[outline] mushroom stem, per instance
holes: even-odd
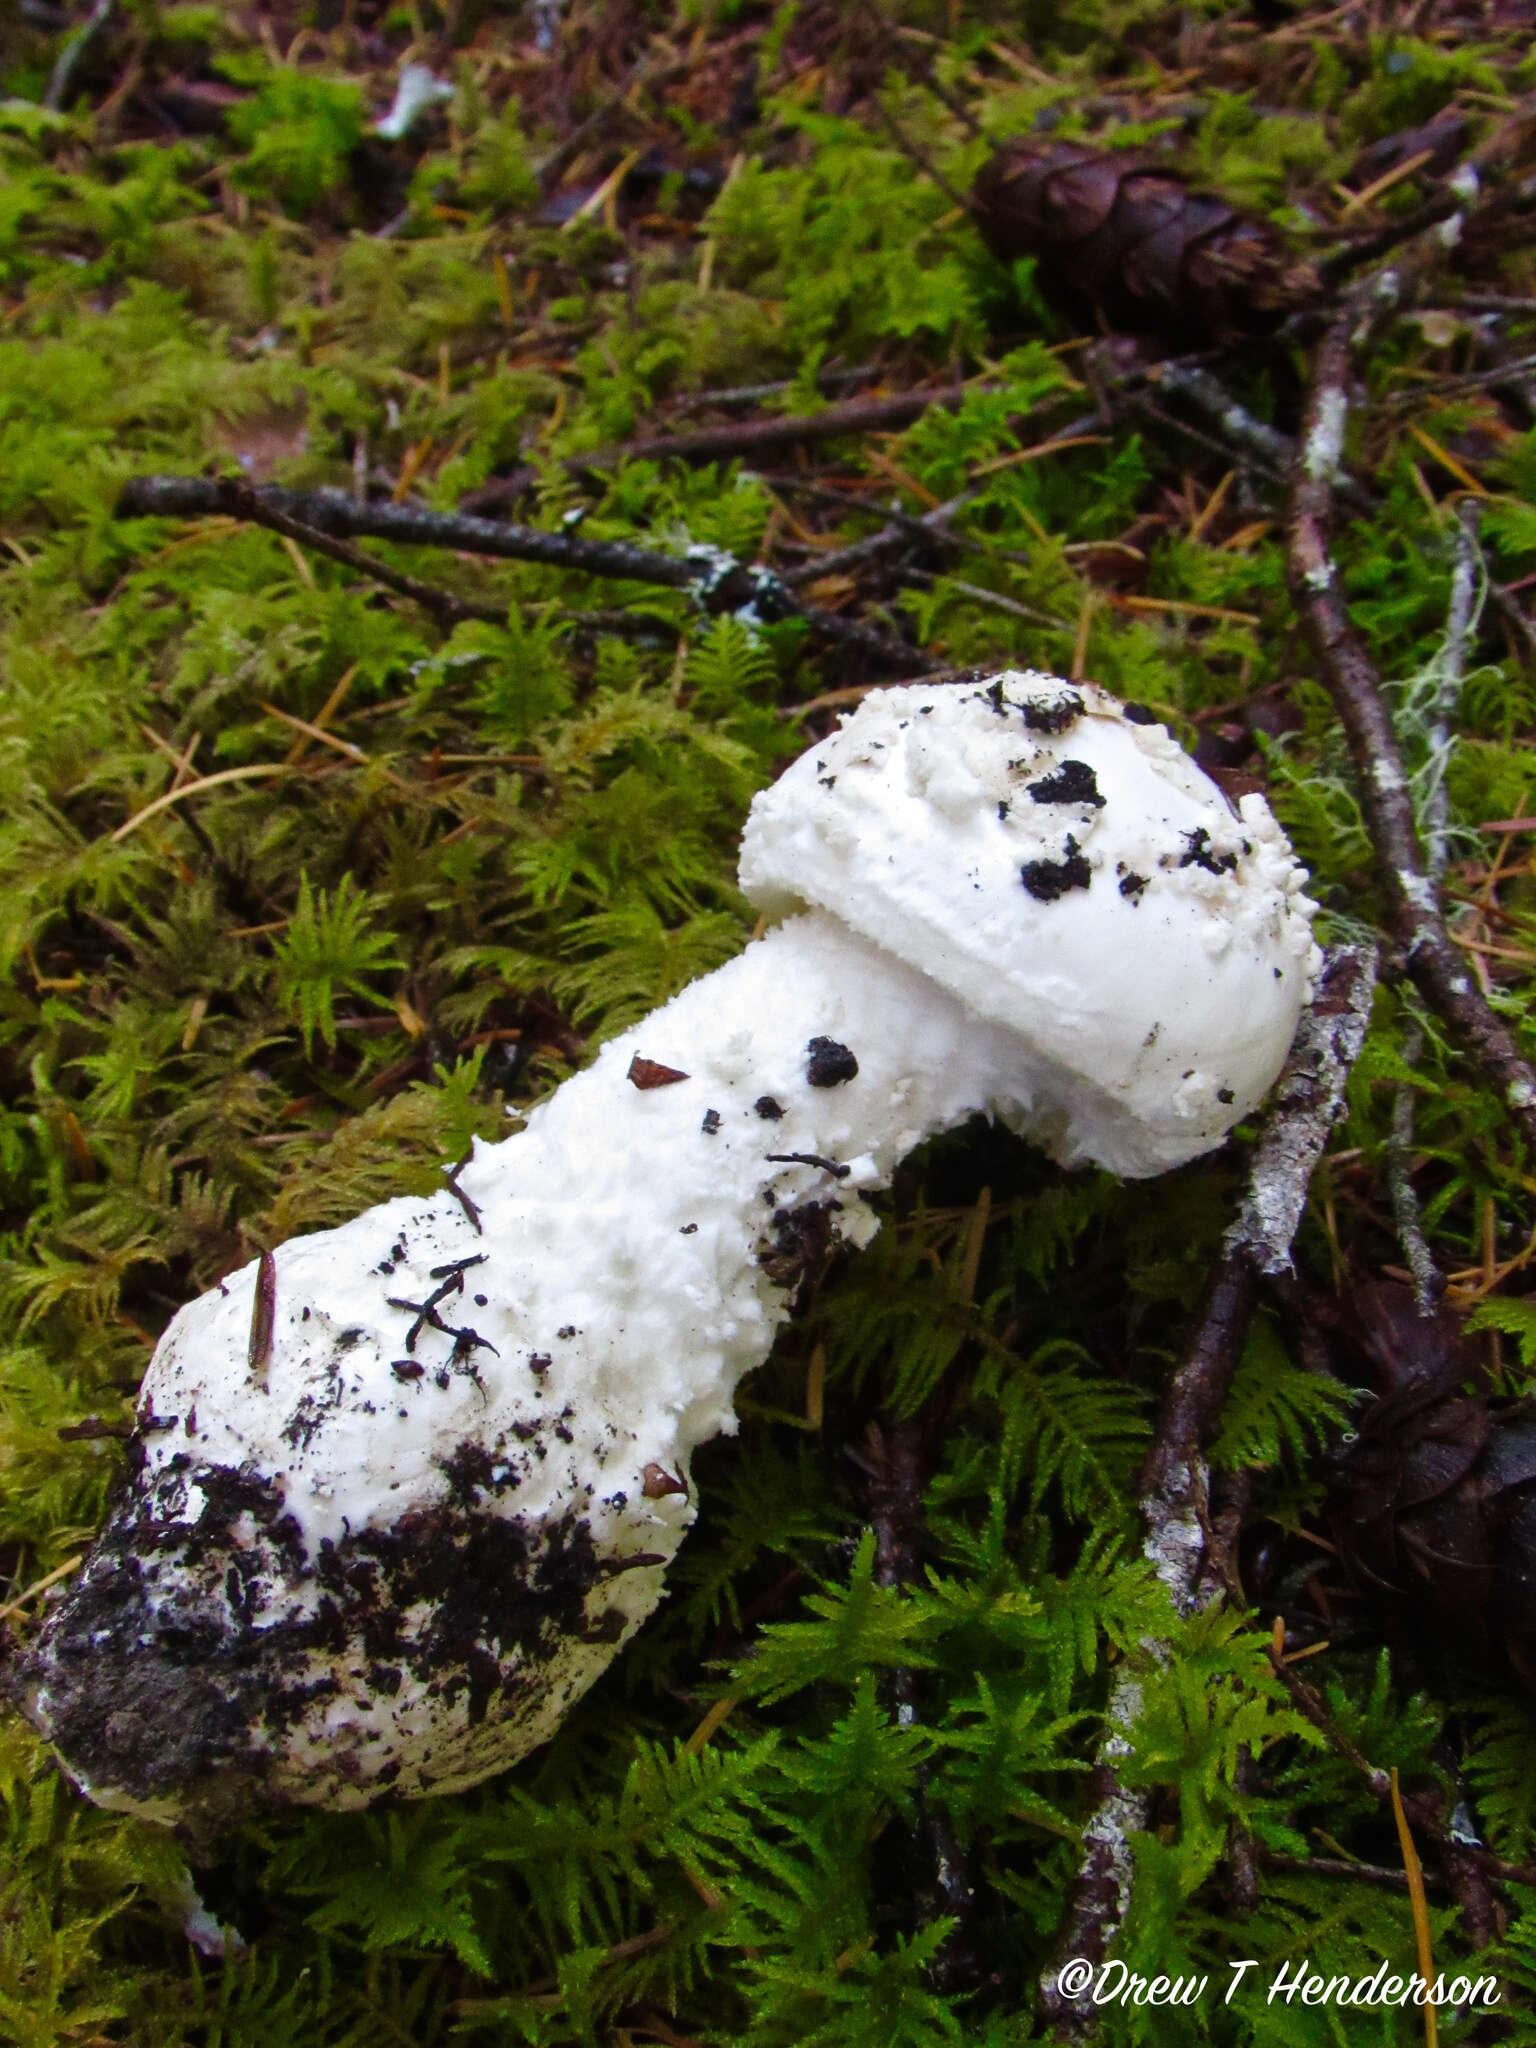
[[[979,1020],[957,999],[826,913],[808,912],[782,924],[601,1051],[596,1061],[532,1114],[525,1132],[499,1146],[479,1148],[459,1181],[480,1210],[514,1349],[523,1339],[546,1349],[551,1326],[577,1325],[580,1347],[558,1350],[546,1384],[553,1400],[579,1368],[581,1394],[632,1414],[634,1372],[646,1379],[645,1406],[668,1432],[618,1456],[684,1464],[697,1442],[735,1426],[731,1402],[738,1379],[762,1360],[803,1276],[839,1240],[865,1245],[879,1226],[862,1193],[887,1185],[900,1159],[925,1137],[1028,1093],[1027,1058],[1015,1035]],[[645,1085],[650,1062],[680,1077]]]

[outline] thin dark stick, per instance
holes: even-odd
[[[639,640],[671,638],[675,640],[686,633],[686,627],[673,620],[639,610],[631,612],[620,609],[605,608],[601,609],[555,609],[554,618],[580,632],[610,634],[616,637]]]
[[[882,101],[878,92],[873,92],[868,102],[881,125],[902,153],[921,168],[939,191],[964,213],[971,213],[971,203],[968,195],[962,194],[936,167],[927,151],[909,138]],[[882,49],[888,44],[893,30],[872,0],[861,0],[858,10],[874,29]],[[977,125],[968,113],[961,112],[960,117],[970,128],[973,135],[978,132]],[[948,98],[937,89],[936,96]]]
[[[664,417],[675,417],[710,409],[759,404],[793,388],[791,380],[778,380],[750,386],[729,387],[684,394],[668,403],[661,409]],[[457,509],[463,514],[483,515],[497,512],[518,502],[537,481],[537,472],[526,465],[507,474],[495,475],[460,499]],[[607,467],[640,446],[639,442],[618,445],[566,460],[563,466],[576,470],[598,466]],[[875,373],[868,367],[853,370],[822,372],[816,380],[819,390],[834,390],[860,382],[869,382]],[[683,437],[654,434],[642,438],[655,444],[658,450]],[[785,415],[807,422],[820,415]]]
[[[534,174],[543,192],[550,192],[585,147],[603,133],[631,95],[643,84],[662,81],[678,67],[672,63],[657,66],[653,75],[653,57],[648,53],[637,60],[619,86],[536,166]]]
[[[911,139],[876,93],[870,97],[869,103],[877,119],[897,148],[926,174],[938,191],[965,214],[970,215],[972,208],[969,196],[960,192],[936,165],[928,151]]]
[[[89,15],[81,26],[70,33],[58,55],[45,90],[42,103],[44,109],[51,112],[62,112],[77,68],[89,45],[107,24],[114,10],[114,0],[96,0]]]
[[[996,384],[963,382],[838,402],[816,413],[770,415],[677,434],[651,436],[567,459],[572,468],[607,468],[629,459],[663,458],[703,461],[754,455],[758,452],[906,426],[936,407],[956,407],[970,391],[986,393],[1000,389]]]
[[[201,517],[221,513],[265,522],[271,513],[325,534],[378,537],[403,544],[449,548],[499,559],[521,560],[603,576],[680,588],[699,580],[701,564],[619,542],[592,541],[571,533],[549,533],[528,527],[389,503],[359,502],[340,489],[322,488],[303,493],[274,486],[253,487],[233,480],[161,475],[129,478],[118,501],[117,517]]]
[[[968,487],[921,516],[887,511],[885,525],[875,532],[792,572],[788,580],[797,584],[857,569],[896,553],[919,536],[932,545],[967,545],[966,537],[949,535],[949,523],[981,494],[985,486],[977,485]],[[1083,415],[1064,425],[1046,429],[1028,446],[1069,439],[1091,432],[1102,423],[1099,413]]]
[[[931,1466],[931,1427],[920,1418],[892,1424],[888,1435],[872,1422],[861,1446],[847,1453],[866,1478],[866,1507],[876,1539],[874,1579],[881,1587],[900,1588],[922,1583],[921,1539],[925,1524],[924,1490]],[[929,1769],[923,1764],[917,1774],[917,1825],[932,1876],[918,1894],[925,1919],[948,1915],[956,1922],[932,1966],[936,1984],[946,1992],[972,1988],[979,1970],[971,1930],[975,1898],[964,1856],[944,1809],[928,1798]],[[896,1665],[885,1682],[901,1726],[920,1726],[923,1711],[916,1671],[909,1665]]]
[[[702,462],[753,457],[761,453],[909,425],[935,406],[948,407],[959,404],[968,391],[993,391],[997,385],[958,382],[937,387],[856,399],[827,406],[818,413],[769,415],[673,434],[655,434],[561,459],[561,467],[572,473],[608,471],[627,461],[646,459]],[[465,499],[465,508],[480,512],[515,502],[538,480],[536,470],[525,466],[502,478],[494,479]]]
[[[1536,371],[1536,353],[1498,362],[1486,369],[1437,378],[1402,392],[1390,395],[1384,402],[1387,409],[1394,411],[1413,411],[1421,408],[1427,398],[1441,398],[1509,383],[1518,386],[1520,379]]]
[[[1262,1856],[1263,1868],[1368,1884],[1407,1893],[1409,1880],[1403,1870],[1362,1863],[1354,1863],[1342,1858],[1305,1857],[1265,1851]],[[1437,1876],[1426,1872],[1426,1882],[1437,1886],[1443,1883]]]
[[[1407,244],[1419,249],[1436,238],[1447,251],[1458,244],[1469,224],[1483,233],[1527,209],[1536,195],[1536,181],[1529,176],[1507,176],[1518,169],[1529,139],[1530,111],[1528,102],[1518,108],[1442,180],[1440,189],[1414,210],[1348,241],[1319,260],[1318,269],[1325,284],[1337,284],[1356,266]],[[1507,180],[1485,194],[1484,180]]]
[[[729,423],[688,434],[655,435],[564,459],[562,467],[574,472],[607,470],[628,459],[729,460],[770,450],[905,426],[934,408],[960,404],[968,392],[991,392],[995,383],[960,383],[845,402],[810,415],[786,415]],[[877,532],[784,578],[790,585],[858,568],[900,549],[905,539],[924,539],[980,552],[999,552],[965,536],[943,537],[941,528],[978,493],[972,489],[921,517],[887,510],[885,525]],[[536,481],[533,469],[523,469],[488,483],[464,499],[462,511],[480,514],[516,501]],[[1055,408],[1046,406],[1043,417],[1031,416],[1032,432],[1024,447],[1093,431],[1104,424],[1103,413],[1090,413],[1063,425]],[[1127,400],[1134,389],[1150,380],[1162,380],[1171,392],[1188,363],[1179,359],[1124,374],[1117,382],[1115,398]],[[1233,432],[1234,440],[1251,447],[1253,436],[1273,433],[1244,413],[1245,432]],[[704,394],[698,402],[722,402],[745,393]],[[1206,439],[1202,444],[1226,458],[1228,446]],[[1224,392],[1221,397],[1226,413],[1243,412]],[[1273,439],[1288,460],[1292,445],[1276,434]],[[1163,422],[1183,434],[1195,436],[1183,421]],[[795,478],[793,487],[813,493],[816,485]],[[1284,461],[1267,463],[1276,479],[1284,472]]]
[[[1183,399],[1219,429],[1225,438],[1276,477],[1285,477],[1294,455],[1294,444],[1289,437],[1255,417],[1212,373],[1202,367],[1173,361],[1161,365],[1152,372],[1153,386],[1170,396]]]
[[[943,85],[930,69],[923,81],[924,88],[935,96],[961,124],[973,140],[982,139],[985,132],[980,122],[962,100]]]
[[[788,572],[785,579],[794,587],[819,581],[827,577],[859,570],[896,553],[920,538],[930,545],[942,544],[947,538],[939,513],[951,517],[969,501],[970,493],[965,493],[936,508],[924,520],[905,514],[887,514],[886,523],[875,532]]]
[[[947,589],[967,597],[977,604],[999,610],[1019,619],[1029,625],[1059,632],[1072,633],[1075,623],[1067,618],[1059,617],[951,574],[947,579]],[[937,579],[931,572],[908,566],[903,572],[906,581],[921,588],[933,588]]]
[[[1325,285],[1338,283],[1362,263],[1371,261],[1392,249],[1417,238],[1448,220],[1461,209],[1462,201],[1448,187],[1435,194],[1412,211],[1361,234],[1317,259],[1317,269]]]
[[[1500,1918],[1489,1886],[1494,1879],[1525,1884],[1536,1877],[1536,1871],[1506,1864],[1483,1849],[1456,1840],[1447,1829],[1439,1796],[1428,1791],[1403,1795],[1403,1805],[1412,1823],[1424,1831],[1440,1864],[1447,1888],[1461,1910],[1464,1928],[1474,1948],[1486,1947],[1496,1936]],[[1286,1688],[1293,1705],[1320,1731],[1331,1748],[1361,1774],[1376,1798],[1384,1803],[1392,1797],[1392,1774],[1372,1763],[1338,1725],[1321,1693],[1285,1658],[1271,1650],[1270,1664]]]
[[[1135,397],[1131,402],[1134,412],[1153,425],[1178,436],[1222,460],[1230,460],[1232,444],[1169,412],[1144,393]]]
[[[1181,399],[1215,430],[1215,437],[1201,433],[1170,413],[1144,403],[1143,410],[1156,423],[1230,460],[1233,455],[1277,490],[1284,485],[1295,458],[1295,441],[1252,414],[1216,376],[1199,364],[1176,360],[1154,367],[1150,377],[1155,388],[1172,398]],[[1361,509],[1374,508],[1373,495],[1355,479],[1341,474],[1337,486],[1340,496]]]
[[[1364,1041],[1375,983],[1374,954],[1342,946],[1330,954],[1313,1002],[1302,1020],[1262,1135],[1252,1155],[1246,1195],[1228,1232],[1178,1369],[1168,1388],[1143,1476],[1140,1502],[1148,1556],[1180,1613],[1219,1595],[1220,1584],[1201,1585],[1208,1543],[1207,1472],[1203,1452],[1217,1426],[1249,1330],[1262,1278],[1287,1272],[1310,1181],[1344,1101],[1345,1082]],[[1072,1885],[1051,1965],[1041,1980],[1041,2005],[1058,2041],[1085,2040],[1097,2018],[1088,1987],[1074,1997],[1063,1991],[1058,1974],[1069,1958],[1101,1962],[1129,1910],[1134,1865],[1131,1837],[1147,1827],[1150,1795],[1121,1783],[1117,1768],[1139,1709],[1140,1684],[1129,1668],[1115,1688],[1090,1785],[1093,1807],[1083,1834],[1083,1857]],[[1151,1639],[1140,1646],[1153,1661],[1167,1661],[1167,1644]]]
[[[680,394],[664,402],[661,410],[667,416],[678,416],[707,409],[759,404],[794,388],[794,379],[780,379],[753,385],[715,388]],[[863,365],[852,368],[823,370],[817,373],[815,383],[819,391],[835,391],[850,385],[870,382],[879,373],[874,365]]]
[[[977,547],[967,536],[950,534],[948,528],[956,516],[984,492],[985,485],[972,485],[922,516],[886,511],[886,524],[874,533],[790,572],[786,580],[797,585],[823,577],[863,569],[873,562],[898,553],[913,540],[926,539],[929,544]],[[1145,363],[1107,378],[1099,409],[1066,422],[1048,417],[1035,423],[1039,429],[1023,444],[1024,448],[1068,440],[1106,426],[1138,406],[1142,387],[1198,365],[1198,358],[1180,358],[1161,363]],[[1162,423],[1228,459],[1231,448],[1166,415],[1157,414]],[[982,545],[985,552],[1016,560],[1024,559],[1014,551],[995,550]]]
[[[708,615],[753,606],[765,622],[796,618],[824,637],[856,648],[897,673],[927,673],[938,664],[881,630],[801,603],[771,570],[742,563],[712,547],[696,546],[681,556],[667,555],[623,542],[608,542],[403,505],[359,502],[334,487],[302,493],[270,486],[259,489],[235,480],[166,476],[130,478],[119,497],[119,517],[232,515],[287,531],[296,525],[315,535],[362,534],[409,544],[441,547],[503,559],[530,561],[589,574],[689,590]],[[378,574],[378,566],[364,556],[368,574]]]
[[[944,533],[919,515],[909,513],[888,498],[877,502],[868,494],[837,488],[787,471],[760,471],[762,481],[777,493],[792,494],[842,514],[876,517],[903,528],[915,540],[928,543],[939,537],[943,544],[979,554],[1028,564],[1032,557],[1021,551],[995,549],[987,542],[970,536]]]
[[[1507,1861],[1491,1851],[1475,1848],[1472,1853],[1480,1866],[1488,1876],[1499,1881],[1536,1889],[1536,1863],[1515,1864]]]
[[[506,620],[506,607],[460,597],[408,574],[288,513],[249,484],[233,479],[219,481],[229,515],[260,525],[367,576],[384,587],[418,602],[442,623],[451,624],[470,617],[500,623]]]

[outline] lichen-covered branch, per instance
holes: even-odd
[[[1479,595],[1478,509],[1474,501],[1462,507],[1454,537],[1452,579],[1445,630],[1436,661],[1429,722],[1430,782],[1423,808],[1427,863],[1436,887],[1442,882],[1447,861],[1449,820],[1445,773],[1452,740],[1451,725],[1457,709],[1480,604]],[[1444,1280],[1427,1240],[1411,1176],[1416,1101],[1412,1087],[1400,1084],[1394,1099],[1387,1171],[1396,1228],[1411,1273],[1420,1314],[1430,1313],[1443,1290]],[[1404,1036],[1403,1061],[1414,1067],[1423,1049],[1423,1031],[1415,1021]]]
[[[1390,935],[1402,951],[1408,971],[1427,1000],[1477,1063],[1529,1143],[1536,1146],[1536,1073],[1476,985],[1444,922],[1434,872],[1419,838],[1406,766],[1374,664],[1349,615],[1332,549],[1338,480],[1349,410],[1352,365],[1389,318],[1404,307],[1459,241],[1461,216],[1455,213],[1402,251],[1397,264],[1373,273],[1350,291],[1314,351],[1301,451],[1293,472],[1287,555],[1290,592],[1320,664],[1320,676],[1338,711],[1359,784],[1361,806],[1373,846]]]
[[[1365,1037],[1375,985],[1375,958],[1367,949],[1343,945],[1329,954],[1314,1001],[1304,1016],[1266,1125],[1252,1156],[1247,1187],[1237,1216],[1225,1235],[1222,1252],[1180,1367],[1171,1381],[1143,1477],[1142,1502],[1152,1536],[1192,1505],[1191,1470],[1220,1415],[1251,1316],[1259,1281],[1286,1275],[1313,1173],[1343,1105],[1345,1084]],[[1171,1542],[1167,1556],[1154,1561],[1177,1603],[1189,1604],[1195,1577],[1181,1574],[1174,1559],[1184,1546]]]
[[[1240,403],[1212,372],[1199,365],[1171,361],[1160,366],[1154,378],[1155,387],[1169,396],[1181,399],[1221,429],[1222,434],[1248,458],[1277,478],[1286,474],[1295,449],[1287,436],[1257,417]]]
[[[1369,950],[1344,945],[1329,953],[1314,1001],[1303,1017],[1262,1135],[1253,1152],[1244,1200],[1228,1230],[1178,1370],[1169,1386],[1141,1483],[1144,1550],[1177,1610],[1185,1613],[1222,1589],[1201,1576],[1208,1550],[1208,1473],[1202,1453],[1218,1423],[1250,1326],[1261,1280],[1287,1274],[1310,1182],[1344,1102],[1346,1081],[1364,1041],[1375,985],[1376,958]],[[1133,1864],[1130,1836],[1147,1825],[1147,1793],[1121,1784],[1117,1768],[1140,1710],[1142,1690],[1129,1670],[1114,1687],[1092,1781],[1095,1805],[1083,1835],[1084,1850],[1051,1966],[1042,1980],[1042,2005],[1059,2041],[1081,2040],[1092,2031],[1096,2011],[1086,1993],[1070,1998],[1059,1988],[1058,1971],[1069,1958],[1103,1959],[1129,1910]],[[1166,1644],[1148,1639],[1141,1648],[1154,1662],[1166,1660]]]
[[[334,487],[302,492],[271,486],[257,488],[239,480],[180,476],[140,476],[128,480],[117,503],[118,517],[201,517],[219,513],[256,522],[296,538],[300,529],[312,546],[339,536],[372,536],[408,545],[429,546],[689,591],[707,614],[750,608],[765,622],[796,618],[823,637],[858,649],[895,674],[919,674],[937,665],[921,653],[878,629],[802,603],[771,570],[743,563],[713,546],[695,546],[676,556],[618,541],[601,541],[460,514],[439,513],[412,506],[359,501]],[[350,550],[339,558],[445,614],[445,607],[462,602]],[[465,603],[461,615],[486,616]]]

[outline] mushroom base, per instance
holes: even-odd
[[[467,1788],[548,1737],[569,1704],[597,1676],[633,1623],[621,1608],[590,1616],[588,1598],[610,1581],[619,1560],[599,1556],[588,1521],[575,1509],[532,1526],[500,1513],[466,1476],[449,1499],[327,1546],[311,1564],[271,1482],[226,1468],[203,1468],[188,1476],[205,1501],[195,1521],[184,1517],[182,1487],[146,1500],[130,1492],[103,1532],[67,1604],[10,1676],[10,1688],[29,1715],[47,1728],[80,1786],[99,1803],[167,1821],[179,1817],[191,1786],[206,1822],[293,1800],[295,1765],[305,1760],[303,1802],[355,1807],[391,1787],[407,1795]],[[288,1618],[256,1630],[239,1626],[244,1587],[282,1577],[295,1594]],[[236,1526],[253,1518],[259,1529],[253,1540]]]

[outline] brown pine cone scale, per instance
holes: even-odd
[[[1461,1668],[1511,1671],[1524,1687],[1536,1692],[1536,1402],[1492,1399],[1482,1390],[1476,1356],[1449,1311],[1418,1318],[1407,1289],[1381,1284],[1360,1289],[1354,1303],[1360,1343],[1382,1391],[1360,1414],[1357,1437],[1339,1460],[1327,1504],[1327,1520],[1345,1570],[1359,1592],[1391,1626],[1412,1632]]]

